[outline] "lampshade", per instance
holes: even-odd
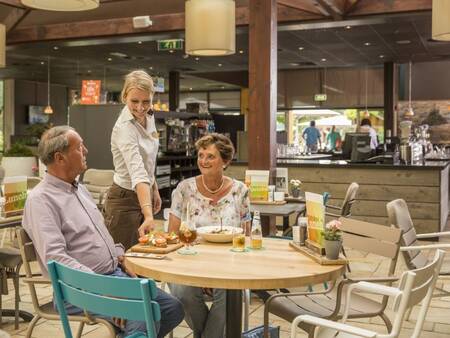
[[[6,50],[6,32],[5,25],[1,24],[0,25],[0,68],[1,68],[5,67],[6,63],[6,56],[5,58]]]
[[[435,40],[450,41],[450,1],[446,0],[433,0],[432,7],[432,38]]]
[[[189,0],[185,2],[185,23],[186,53],[191,55],[206,56],[219,56],[235,54],[235,2],[232,0]]]
[[[44,110],[44,113],[47,114],[53,114],[53,110],[51,106],[50,105],[50,57],[48,57],[47,68],[47,96],[48,102],[47,100],[47,105]]]
[[[412,63],[410,60],[409,65],[409,93],[408,98],[409,96],[408,103],[408,110],[405,112],[404,116],[406,117],[410,117],[414,116],[414,112],[412,106],[411,100],[412,84]]]
[[[33,8],[52,11],[81,11],[94,9],[99,6],[99,0],[21,0],[23,5]]]

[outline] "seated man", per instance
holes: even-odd
[[[33,242],[37,251],[39,264],[44,275],[48,275],[46,263],[50,260],[54,260],[78,270],[120,277],[135,276],[124,264],[124,250],[122,244],[115,244],[104,223],[103,217],[86,188],[77,182],[76,177],[86,170],[86,158],[87,150],[79,134],[72,128],[68,126],[58,126],[50,129],[43,135],[38,147],[39,158],[47,167],[47,173],[42,181],[30,193],[26,202],[23,220],[23,226]],[[183,320],[184,314],[183,307],[179,301],[159,289],[156,301],[160,305],[161,313],[161,320],[157,325],[158,337],[164,337]],[[145,322],[135,321],[127,321],[124,326],[122,321],[117,319],[111,319],[116,325],[120,325],[124,334],[129,335],[137,331],[146,332]],[[81,309],[68,304],[67,308],[68,314],[82,313]]]

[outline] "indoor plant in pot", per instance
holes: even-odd
[[[339,255],[342,245],[342,241],[341,222],[338,220],[332,220],[325,225],[325,229],[322,233],[323,237],[323,242],[325,250],[326,257],[329,259],[338,259]]]
[[[32,150],[22,143],[15,143],[4,153],[1,164],[5,171],[5,176],[34,176],[33,169],[36,165],[36,158],[33,153]]]
[[[291,188],[291,192],[292,196],[296,198],[300,197],[300,187],[302,183],[300,180],[296,179],[292,179],[290,180]]]

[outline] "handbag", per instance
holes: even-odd
[[[264,324],[260,326],[256,327],[246,331],[242,333],[242,338],[264,338]],[[280,328],[279,326],[273,327],[275,326],[269,326],[269,338],[279,338],[280,332],[279,334]]]

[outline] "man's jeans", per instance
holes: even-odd
[[[158,288],[157,291],[157,296],[154,300],[159,304],[161,313],[161,322],[155,322],[156,330],[158,333],[158,338],[166,336],[170,332],[181,323],[184,318],[184,312],[182,304],[175,298]],[[130,335],[136,332],[142,332],[146,335],[146,323],[142,321],[127,320],[126,323],[125,328],[121,329],[117,328],[118,333],[118,337],[122,337]],[[68,315],[75,315],[82,314],[83,310],[70,304],[66,304],[66,311]],[[109,274],[109,276],[125,277],[130,277],[118,267],[113,273]],[[112,322],[111,317],[98,316],[97,317],[106,319]]]

